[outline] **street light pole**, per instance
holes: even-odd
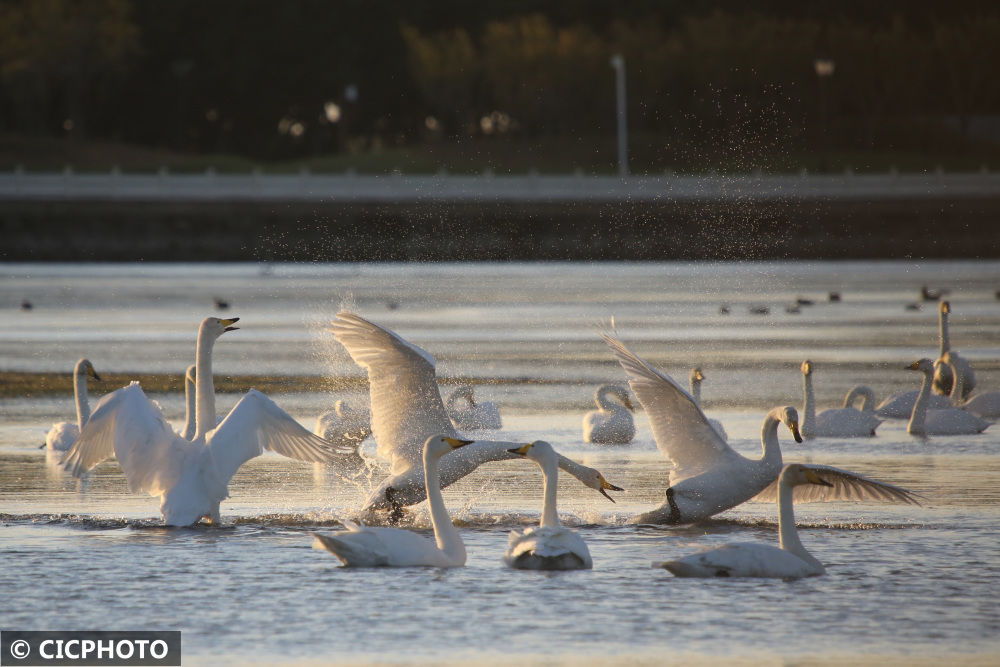
[[[610,65],[615,69],[616,77],[616,97],[618,149],[618,170],[620,178],[626,178],[629,174],[627,138],[626,92],[625,83],[625,64],[624,57],[620,54],[614,54],[610,60]]]

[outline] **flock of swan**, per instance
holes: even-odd
[[[476,400],[472,387],[460,387],[444,400],[438,387],[434,356],[394,332],[354,313],[340,312],[329,326],[334,337],[369,378],[370,410],[339,401],[317,420],[313,434],[262,393],[251,389],[221,421],[216,415],[212,362],[213,345],[240,319],[205,318],[198,331],[195,363],[185,374],[187,419],[182,433],[170,427],[160,407],[134,382],[103,397],[90,414],[86,378],[100,379],[89,360],[79,360],[73,377],[79,423],[58,423],[48,434],[45,446],[73,476],[81,477],[103,460],[116,457],[131,490],[157,496],[165,525],[220,522],[219,504],[228,497],[228,484],[242,464],[267,450],[295,459],[338,466],[357,459],[357,446],[371,434],[379,457],[390,461],[389,474],[370,492],[361,509],[364,516],[395,524],[407,506],[428,500],[434,539],[403,529],[344,520],[345,531],[315,535],[315,546],[333,553],[345,566],[463,566],[466,561],[465,546],[445,507],[442,490],[489,461],[527,458],[539,465],[543,480],[543,509],[539,526],[511,533],[503,563],[521,569],[588,569],[594,564],[584,540],[558,520],[556,492],[559,469],[614,502],[608,491],[623,491],[597,470],[559,454],[549,443],[469,439],[460,432],[499,429],[503,421],[496,404]],[[744,457],[729,446],[724,426],[706,416],[700,405],[701,368],[691,370],[689,391],[637,355],[613,331],[602,336],[647,416],[657,448],[672,464],[663,505],[630,518],[632,524],[688,524],[703,520],[752,499],[778,502],[780,545],[736,544],[657,564],[677,576],[800,577],[824,573],[823,565],[806,551],[797,536],[792,505],[797,500],[867,500],[918,503],[910,490],[826,465],[784,463],[777,433],[782,426],[795,438],[873,436],[883,419],[909,417],[908,432],[915,435],[979,433],[1000,413],[1000,392],[971,395],[976,380],[970,364],[949,347],[948,327],[949,303],[940,303],[941,350],[939,360],[921,359],[908,367],[924,374],[920,390],[890,397],[876,408],[873,390],[862,385],[851,389],[842,408],[816,413],[811,361],[802,363],[804,395],[803,420],[793,406],[775,406],[763,417],[760,458]],[[619,446],[634,438],[633,405],[625,387],[610,383],[596,389],[597,410],[583,416],[584,441]]]

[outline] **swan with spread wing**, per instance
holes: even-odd
[[[353,313],[341,311],[330,324],[335,339],[343,345],[355,363],[367,371],[370,386],[371,424],[378,455],[391,461],[390,476],[371,492],[364,511],[389,510],[397,517],[403,507],[418,503],[427,498],[422,450],[427,439],[437,435],[460,439],[448,415],[436,381],[435,360],[429,353],[392,332]],[[472,472],[481,464],[498,460],[520,458],[509,451],[522,443],[478,440],[444,456],[440,464],[440,485],[444,488]],[[607,490],[623,490],[609,483],[600,472],[559,455],[558,466],[610,499]]]
[[[146,397],[137,381],[102,398],[79,438],[63,459],[63,465],[78,478],[111,456],[117,457],[132,492],[146,492],[160,499],[160,510],[166,525],[180,526],[193,524],[204,518],[210,523],[219,523],[219,505],[228,495],[228,483],[242,464],[269,449],[279,454],[304,461],[335,462],[339,455],[331,444],[309,432],[262,393],[251,388],[222,422],[216,425],[214,387],[212,371],[212,349],[217,338],[232,329],[238,318],[224,320],[211,317],[202,322],[198,333],[196,385],[196,431],[191,441],[186,439],[169,425],[158,405]]]
[[[674,463],[666,492],[667,502],[660,507],[632,518],[632,523],[690,523],[704,519],[754,498],[778,478],[783,464],[777,433],[779,425],[785,424],[797,442],[801,442],[797,411],[789,406],[773,408],[766,414],[762,428],[762,456],[756,460],[742,456],[719,437],[691,396],[666,374],[656,370],[635,354],[620,340],[605,333],[604,338],[628,376],[630,386],[647,413],[658,449]],[[913,495],[904,489],[865,478],[850,472],[836,470],[837,474],[850,481],[836,485],[824,498],[828,500],[890,500],[913,503]],[[808,466],[833,471],[837,469]]]

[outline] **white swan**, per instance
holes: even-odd
[[[576,532],[561,526],[557,512],[558,465],[556,453],[548,442],[536,441],[510,451],[535,461],[543,472],[543,510],[539,526],[520,531],[514,530],[510,532],[507,550],[503,557],[504,563],[512,568],[535,570],[567,570],[592,568],[593,562],[585,542]]]
[[[461,386],[452,391],[446,402],[446,408],[453,425],[456,429],[469,430],[494,430],[502,428],[502,419],[497,405],[489,401],[476,401],[472,386]]]
[[[799,538],[795,523],[793,508],[793,487],[809,484],[831,487],[830,483],[824,480],[813,470],[801,464],[788,464],[781,471],[778,482],[778,500],[780,548],[761,543],[733,543],[670,561],[653,564],[668,570],[677,577],[742,577],[795,578],[825,574],[825,567],[805,549]]]
[[[359,567],[402,567],[425,566],[447,568],[465,566],[466,552],[460,535],[451,520],[443,500],[439,470],[441,458],[453,450],[467,445],[473,442],[440,435],[429,438],[424,445],[422,457],[431,519],[435,537],[434,541],[410,531],[388,527],[368,527],[347,521],[345,525],[348,530],[329,535],[315,534],[316,546],[332,553],[346,566]]]
[[[196,379],[196,365],[192,364],[186,369],[185,376],[185,425],[181,435],[186,440],[193,440],[196,433],[196,412],[197,408]]]
[[[960,398],[965,400],[976,386],[976,380],[974,372],[968,361],[952,352],[952,363],[939,365],[935,369],[933,388],[937,393],[946,396],[951,396],[955,374],[959,372],[962,376],[964,388]],[[950,343],[948,317],[951,311],[949,301],[940,301],[939,306],[939,360],[942,360],[945,354],[951,351]]]
[[[626,372],[631,387],[643,406],[650,421],[657,447],[673,464],[666,493],[667,500],[661,507],[634,517],[631,523],[689,523],[704,519],[751,499],[777,479],[782,466],[782,456],[777,436],[778,425],[784,423],[800,443],[797,411],[790,406],[773,408],[765,417],[761,432],[762,456],[758,459],[746,459],[719,438],[692,397],[667,375],[654,369],[632,352],[618,339],[604,334],[605,340]],[[828,499],[859,500],[869,499],[910,501],[910,494],[905,490],[851,473],[822,466],[809,465],[811,469],[833,471],[846,480],[835,487]]]
[[[931,386],[935,376],[935,368],[943,362],[932,362],[927,358],[916,361],[906,368],[922,372],[924,376],[923,383],[908,424],[907,432],[912,435],[959,435],[980,433],[988,427],[990,423],[962,409],[951,407],[944,409],[928,409],[928,398],[931,394]]]
[[[196,432],[193,441],[188,441],[170,427],[157,404],[147,398],[136,381],[106,396],[100,402],[76,443],[63,459],[63,464],[78,478],[105,459],[116,455],[132,492],[146,492],[160,499],[160,510],[166,525],[189,525],[204,517],[211,523],[219,522],[219,503],[228,497],[228,482],[243,463],[269,449],[283,455],[306,461],[332,462],[337,460],[337,454],[329,443],[310,433],[259,391],[250,390],[217,427],[211,359],[213,343],[222,333],[235,329],[232,325],[238,318],[223,320],[212,317],[203,321],[199,329],[197,353],[197,378]]]
[[[363,408],[359,409],[351,407],[345,400],[341,399],[334,402],[334,410],[323,413],[317,418],[314,430],[315,434],[340,447],[355,448],[372,433],[370,411]]]
[[[986,392],[973,396],[963,402],[957,398],[962,395],[962,376],[959,374],[953,388],[952,396],[956,406],[981,418],[993,420],[1000,417],[1000,391]],[[946,353],[943,358],[946,364],[950,361],[950,353]]]
[[[691,372],[689,378],[690,393],[697,406],[701,409],[701,384],[705,377],[702,371],[699,367],[694,367]],[[708,422],[722,440],[728,440],[728,436],[722,424],[718,420],[711,418],[707,418]]]
[[[635,434],[634,420],[631,413],[633,409],[627,390],[619,386],[605,383],[596,389],[594,399],[599,410],[587,412],[584,416],[582,424],[583,440],[590,443],[603,444],[627,444],[631,442]]]
[[[84,358],[79,360],[75,366],[73,380],[77,417],[77,423],[64,421],[55,423],[50,429],[46,436],[45,448],[49,451],[62,452],[70,449],[79,436],[90,417],[91,412],[89,405],[87,389],[87,376],[100,381],[99,377],[90,361]]]
[[[354,361],[368,372],[372,418],[371,423],[379,456],[391,460],[391,474],[371,494],[365,504],[365,511],[390,510],[395,515],[405,506],[421,502],[426,496],[425,478],[421,453],[426,438],[440,434],[458,439],[458,434],[449,419],[436,382],[434,358],[424,350],[410,343],[391,331],[345,310],[331,324],[335,339],[343,345]],[[441,462],[440,477],[442,489],[472,472],[482,463],[518,457],[507,450],[520,443],[495,441],[477,441],[449,455]],[[607,490],[623,490],[606,481],[599,471],[582,465],[560,455],[559,467],[608,498]]]
[[[801,428],[802,436],[808,439],[819,437],[875,437],[875,429],[883,422],[871,411],[859,410],[850,406],[855,397],[867,391],[862,407],[869,406],[873,391],[866,387],[856,387],[847,395],[843,408],[826,410],[816,415],[815,398],[812,382],[813,364],[807,359],[801,365],[804,393],[803,419]]]
[[[876,407],[875,414],[879,417],[890,419],[909,419],[920,392],[919,390],[907,390],[909,391],[898,392],[885,399]],[[928,398],[928,409],[947,409],[954,406],[949,397],[932,393]]]

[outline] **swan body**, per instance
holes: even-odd
[[[657,371],[636,355],[618,339],[604,334],[604,339],[625,371],[631,387],[648,415],[657,447],[673,464],[666,493],[667,501],[657,509],[633,517],[630,523],[690,523],[704,519],[742,503],[762,493],[777,480],[782,466],[782,456],[777,436],[778,426],[784,423],[797,442],[801,442],[796,409],[789,406],[772,408],[765,417],[761,431],[762,457],[753,460],[740,455],[718,436],[690,395],[666,374]],[[873,499],[911,502],[910,494],[903,489],[852,473],[823,466],[809,465],[812,469],[823,470],[825,475],[837,475],[839,481],[823,500]]]
[[[461,386],[452,391],[446,402],[446,408],[452,423],[456,429],[465,430],[494,430],[502,428],[502,420],[499,409],[495,403],[488,401],[476,401],[472,386]]]
[[[890,419],[909,419],[920,392],[918,389],[896,393],[885,399],[876,407],[875,414],[879,417]],[[947,409],[953,406],[949,397],[937,394],[931,394],[928,398],[928,409]]]
[[[697,406],[701,409],[701,384],[705,377],[700,368],[696,367],[691,371],[689,379],[690,393]],[[709,424],[722,440],[728,440],[728,435],[720,421],[715,419],[707,418]]]
[[[435,540],[431,540],[411,531],[388,527],[366,527],[345,521],[346,530],[330,535],[315,534],[316,546],[332,553],[348,567],[406,567],[425,566],[447,568],[465,566],[466,552],[461,537],[451,521],[444,503],[438,474],[440,459],[453,450],[467,445],[471,442],[441,435],[428,438],[423,451],[425,479]]]
[[[520,531],[514,530],[510,532],[507,550],[503,557],[504,563],[512,568],[536,570],[567,570],[592,568],[593,562],[586,544],[578,534],[560,524],[557,512],[557,482],[558,470],[557,455],[548,442],[536,441],[510,451],[535,461],[541,467],[543,475],[543,509],[540,525]]]
[[[935,370],[943,362],[932,362],[928,359],[921,359],[909,366],[908,369],[922,372],[924,377],[923,383],[908,424],[907,432],[912,435],[967,435],[980,433],[988,427],[990,423],[965,410],[952,407],[945,409],[928,409],[928,398],[931,394],[931,386],[936,375]]]
[[[943,361],[946,353],[951,353],[951,360],[935,368],[934,375],[933,390],[939,394],[946,396],[953,396],[953,385],[957,374],[962,376],[963,389],[959,398],[965,401],[976,386],[976,380],[974,372],[968,361],[961,357],[955,352],[951,352],[948,319],[951,310],[949,301],[940,301],[939,306],[939,361]]]
[[[584,416],[582,426],[584,442],[600,444],[629,444],[636,433],[632,413],[633,408],[626,389],[616,385],[606,384],[597,388],[594,399],[599,410],[587,412]]]
[[[993,420],[1000,418],[1000,391],[993,391],[980,394],[973,396],[962,405],[962,409],[984,419]]]
[[[377,454],[391,461],[390,475],[374,489],[366,501],[364,511],[387,510],[397,514],[402,507],[419,503],[428,496],[421,449],[427,438],[437,435],[460,438],[449,418],[436,381],[435,360],[430,354],[391,331],[350,312],[342,311],[331,324],[335,339],[343,345],[355,363],[366,370],[369,377],[372,431],[377,445]],[[477,469],[479,465],[492,461],[518,458],[508,450],[520,443],[480,440],[446,455],[439,465],[439,477],[442,489]],[[607,481],[600,472],[559,455],[558,465],[589,487],[608,497],[607,490],[622,490]]]
[[[371,434],[371,416],[369,410],[353,408],[345,400],[336,400],[333,410],[322,414],[317,418],[314,430],[315,434],[339,447],[346,447],[355,448]]]
[[[735,577],[798,578],[825,574],[825,567],[806,550],[799,539],[795,524],[793,508],[793,486],[811,484],[830,487],[830,483],[824,480],[813,470],[801,464],[789,464],[782,469],[778,481],[778,499],[780,548],[770,545],[755,543],[735,543],[698,553],[676,560],[655,564],[680,577]]]
[[[74,394],[77,412],[77,422],[56,422],[47,433],[45,447],[50,452],[63,452],[71,448],[90,417],[90,410],[86,383],[88,376],[100,381],[99,377],[90,361],[86,359],[80,359],[77,363],[74,370]]]
[[[873,400],[873,393],[870,388],[859,386],[851,390],[845,399],[844,408],[826,410],[817,415],[815,409],[815,397],[812,383],[813,363],[807,360],[802,363],[801,368],[803,377],[804,399],[802,427],[802,436],[808,439],[816,437],[873,437],[877,427],[883,422],[869,409]],[[863,395],[862,411],[851,406],[854,400],[857,395]]]
[[[310,433],[263,394],[251,389],[216,427],[211,361],[212,346],[220,334],[236,329],[230,325],[238,319],[207,318],[198,330],[196,432],[190,441],[170,427],[158,405],[146,397],[137,381],[102,398],[76,443],[63,458],[62,464],[78,478],[107,458],[116,457],[133,492],[146,492],[160,499],[160,510],[166,525],[189,525],[205,518],[213,524],[220,520],[219,505],[228,495],[228,482],[243,463],[269,449],[283,455],[306,461],[330,462],[337,458],[329,443]]]

